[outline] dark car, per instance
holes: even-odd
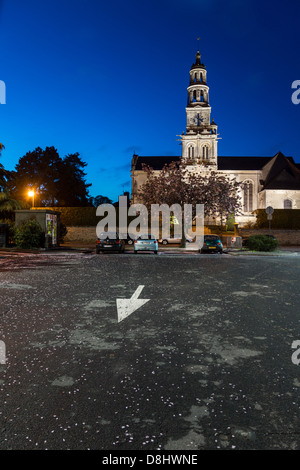
[[[219,236],[215,235],[211,234],[213,235],[204,235],[204,240],[202,248],[200,249],[200,253],[223,253],[223,245]]]
[[[120,233],[120,239],[124,240],[125,244],[132,245],[133,245],[135,239],[135,235],[124,233]]]
[[[124,253],[125,246],[125,242],[119,238],[119,237],[118,233],[114,232],[102,232],[97,240],[96,245],[96,253],[98,254],[101,252],[115,252]]]

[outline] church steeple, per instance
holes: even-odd
[[[187,120],[186,133],[181,136],[182,146],[182,158],[192,161],[194,165],[198,165],[217,169],[217,126],[211,118],[211,108],[209,102],[209,88],[207,84],[207,71],[205,66],[201,60],[201,55],[198,49],[196,55],[196,59],[190,68],[189,77],[189,85],[187,89],[187,97],[186,116]]]
[[[203,108],[209,106],[209,88],[207,85],[207,72],[205,66],[201,61],[201,56],[198,50],[196,57],[196,62],[191,66],[190,73],[190,77],[189,86],[187,90],[188,92],[187,107],[199,107]]]
[[[199,51],[198,49],[196,56],[196,63],[192,65],[196,66],[203,65],[202,63],[201,65],[201,56]]]

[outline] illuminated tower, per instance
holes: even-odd
[[[205,66],[201,61],[201,56],[198,50],[196,56],[196,60],[190,70],[190,81],[187,90],[187,98],[186,117],[187,119],[186,132],[180,136],[182,147],[182,158],[187,161],[193,166],[204,169],[217,169],[217,142],[218,138],[217,131],[217,126],[211,116],[211,108],[209,104],[209,88],[207,84],[207,72]]]

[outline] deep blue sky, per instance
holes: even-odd
[[[69,153],[78,152],[86,163],[87,181],[92,184],[90,191],[92,197],[101,194],[116,200],[123,190],[130,190],[130,163],[133,152],[143,155],[181,155],[181,149],[176,137],[186,129],[185,110],[190,67],[194,61],[198,45],[207,69],[212,115],[220,128],[219,155],[272,156],[279,150],[300,162],[300,105],[294,105],[291,100],[293,80],[300,80],[299,36],[300,0],[271,1],[243,0],[126,0],[105,1],[99,0],[0,0],[0,32],[1,54],[0,77],[6,84],[6,105],[0,105],[0,140],[6,147],[1,160],[6,169],[12,170],[21,156],[37,147],[55,146],[62,157]]]

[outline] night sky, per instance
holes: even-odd
[[[220,156],[273,156],[280,150],[300,163],[300,106],[292,103],[292,82],[300,79],[299,38],[300,0],[271,1],[261,0],[154,0],[150,1],[54,0],[0,0],[0,30],[1,52],[0,79],[6,84],[6,104],[0,106],[0,140],[5,146],[1,161],[6,169],[12,170],[21,156],[37,147],[55,146],[61,156],[78,151],[86,164],[87,182],[92,183],[89,193],[93,196],[101,194],[116,200],[123,191],[130,191],[130,165],[133,152],[146,156],[181,155],[178,137],[186,128],[185,110],[189,80],[189,71],[198,48],[208,72],[212,116],[217,124],[220,137],[218,152]]]

